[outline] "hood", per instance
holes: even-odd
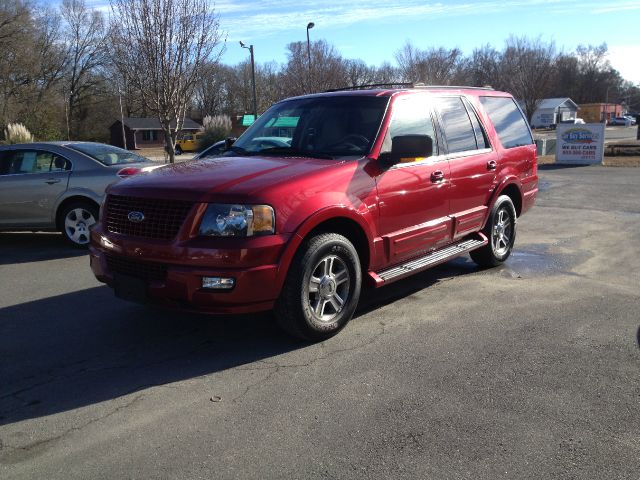
[[[135,175],[114,185],[109,191],[110,194],[170,198],[197,201],[205,201],[220,195],[244,197],[252,193],[266,189],[283,181],[292,179],[342,163],[340,160],[333,160],[292,157],[263,157],[257,156],[239,157],[218,157],[184,162],[177,164],[164,166],[147,173]]]

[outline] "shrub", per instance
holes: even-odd
[[[203,134],[198,143],[198,150],[201,151],[213,144],[228,137],[231,134],[232,126],[231,118],[226,115],[219,115],[211,116],[207,115],[203,120]]]
[[[18,123],[8,124],[4,131],[5,143],[9,144],[28,143],[33,142],[33,136],[26,127],[22,124]]]

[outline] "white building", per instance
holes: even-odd
[[[537,109],[532,116],[531,125],[534,128],[543,128],[564,121],[575,119],[577,115],[578,105],[569,98],[549,98],[541,101]]]

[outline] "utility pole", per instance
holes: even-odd
[[[311,62],[310,43],[310,39],[309,30],[315,26],[314,22],[309,22],[306,27],[307,41],[308,64],[308,80],[309,92],[307,93],[312,93],[311,90]]]
[[[253,100],[253,107],[254,123],[257,119],[257,99],[255,77],[255,71],[254,52],[254,48],[253,44],[247,47],[241,40],[239,45],[243,48],[247,48],[250,52],[251,63],[252,73],[252,78]]]

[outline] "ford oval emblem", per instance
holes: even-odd
[[[144,214],[141,212],[137,211],[133,211],[129,213],[127,217],[129,221],[136,223],[142,222],[145,218]]]

